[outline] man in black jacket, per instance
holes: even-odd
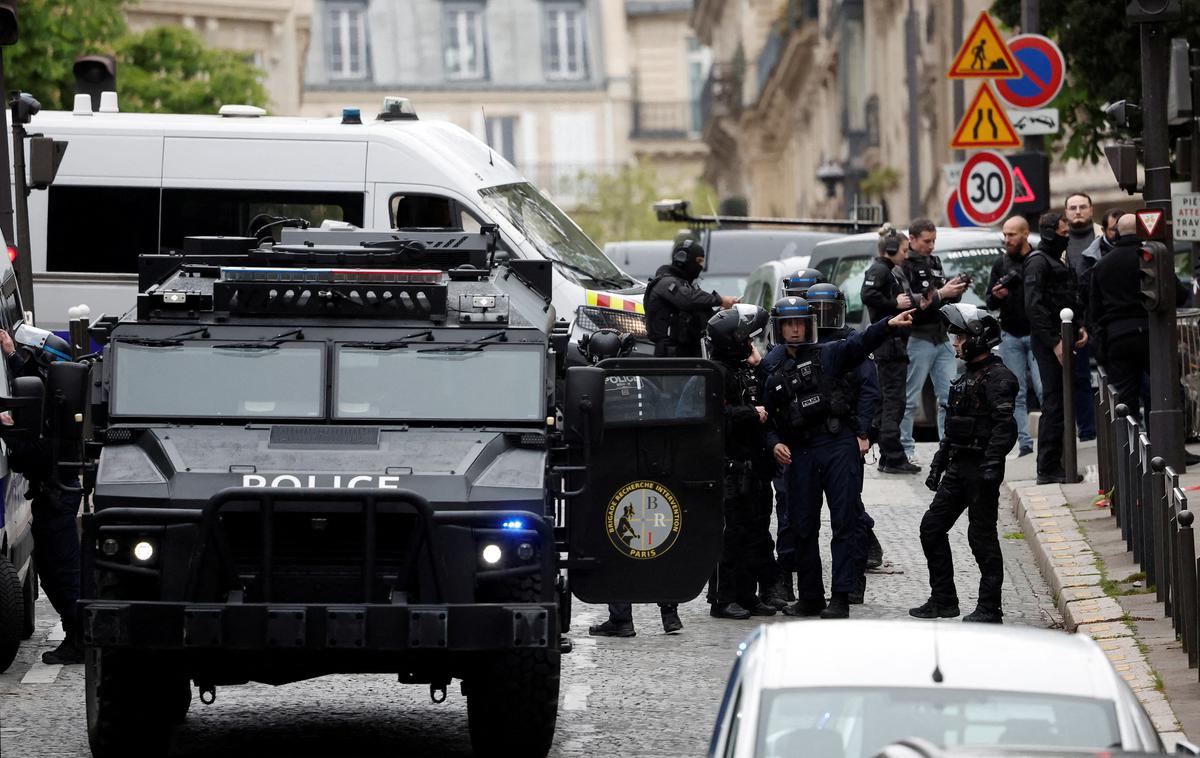
[[[1067,481],[1062,459],[1064,420],[1062,376],[1063,350],[1075,350],[1088,343],[1087,330],[1078,324],[1082,321],[1077,298],[1077,284],[1073,269],[1061,260],[1067,241],[1068,227],[1065,218],[1057,212],[1047,212],[1039,220],[1040,241],[1037,249],[1026,258],[1024,269],[1025,306],[1030,323],[1033,349],[1041,377],[1043,392],[1037,451],[1037,484],[1044,484]],[[1071,345],[1062,345],[1060,310],[1069,307],[1075,312],[1075,342]]]
[[[1134,214],[1125,214],[1117,220],[1117,237],[1111,251],[1098,261],[1089,272],[1088,321],[1096,331],[1097,357],[1118,393],[1118,401],[1125,404],[1133,413],[1138,414],[1144,378],[1148,376],[1150,359],[1148,317],[1138,295],[1140,287],[1139,260],[1140,241],[1136,235],[1136,218]],[[1177,306],[1187,300],[1187,288],[1176,279],[1175,286]]]
[[[648,337],[655,345],[654,357],[700,357],[705,325],[713,313],[714,308],[727,309],[737,302],[737,298],[704,291],[695,286],[694,282],[703,270],[705,259],[705,250],[697,241],[685,239],[674,247],[670,264],[660,267],[648,284],[644,298]]]
[[[899,329],[898,333],[873,352],[882,397],[877,415],[879,456],[879,471],[892,474],[909,474],[919,472],[921,467],[909,461],[901,442],[900,427],[905,413],[908,360],[907,348],[908,334]],[[871,322],[892,317],[914,306],[915,299],[901,267],[908,254],[908,238],[897,230],[890,228],[881,233],[878,248],[879,255],[865,273],[861,293],[861,301],[868,310]]]
[[[1028,429],[1028,390],[1026,374],[1031,376],[1035,393],[1040,397],[1042,392],[1039,372],[1032,352],[1029,321],[1025,311],[1023,276],[1024,262],[1033,249],[1028,241],[1029,231],[1028,223],[1022,216],[1014,215],[1003,224],[1003,232],[1005,252],[996,259],[991,270],[986,307],[992,311],[999,311],[999,320],[1002,330],[1002,339],[999,349],[1000,357],[1020,383],[1014,411],[1018,432],[1019,455],[1023,456],[1033,452],[1033,441]]]

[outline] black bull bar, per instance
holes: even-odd
[[[229,488],[216,493],[202,508],[108,508],[84,517],[84,595],[94,592],[96,570],[135,576],[159,575],[159,569],[116,562],[98,554],[99,541],[107,534],[184,525],[198,526],[198,536],[186,560],[186,580],[180,600],[102,599],[84,597],[79,604],[86,645],[163,650],[207,649],[321,651],[488,650],[558,646],[558,605],[544,598],[555,586],[555,545],[552,525],[532,512],[498,510],[435,510],[424,497],[410,490]],[[222,602],[206,602],[196,598],[202,572],[212,561],[236,582],[236,569],[222,549],[220,514],[224,511],[258,512],[261,520],[261,584],[269,601],[274,557],[274,519],[276,512],[361,512],[363,516],[363,601],[354,603],[239,602],[239,592]],[[409,604],[402,597],[389,603],[368,602],[376,569],[376,517],[379,512],[411,514],[417,518],[424,566],[432,587],[432,602]],[[496,522],[503,518],[519,518],[524,528],[508,534],[537,537],[541,560],[532,565],[488,570],[480,566],[473,540],[469,554],[458,554],[438,542],[441,528],[502,533]],[[474,570],[477,584],[536,572],[541,574],[542,595],[537,602],[445,602],[448,573],[462,572],[465,564]]]

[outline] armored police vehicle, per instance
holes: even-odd
[[[191,239],[185,255],[143,255],[137,308],[121,318],[99,318],[91,334],[106,347],[92,363],[85,477],[96,511],[84,520],[82,615],[86,653],[86,708],[89,740],[94,756],[160,753],[190,706],[193,687],[210,703],[217,687],[255,681],[278,685],[335,673],[385,673],[426,686],[437,703],[455,678],[461,680],[474,750],[483,755],[546,755],[555,729],[561,653],[569,651],[570,596],[589,602],[686,601],[701,590],[720,545],[721,386],[715,366],[705,360],[622,358],[566,369],[569,324],[555,316],[550,262],[496,258],[497,229],[484,226],[479,233],[287,231],[282,242],[255,248],[253,239]]]

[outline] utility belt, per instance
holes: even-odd
[[[725,490],[727,495],[748,495],[758,491],[774,472],[763,473],[755,462],[750,460],[742,461],[727,459],[725,463]]]
[[[692,344],[699,343],[703,335],[703,325],[696,323],[698,319],[692,313],[680,310],[675,310],[667,318],[667,337],[669,341],[680,344]]]

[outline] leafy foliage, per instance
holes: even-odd
[[[580,176],[579,187],[588,191],[581,193],[580,204],[571,211],[571,216],[598,245],[602,246],[609,242],[635,240],[673,239],[680,228],[681,224],[658,222],[652,207],[653,203],[666,197],[689,199],[694,212],[708,214],[716,206],[715,191],[699,182],[689,187],[673,187],[666,193],[654,165],[644,162],[624,166],[615,173],[585,173]]]
[[[45,109],[71,109],[74,96],[73,63],[78,54],[111,54],[117,57],[118,88],[123,110],[199,113],[215,112],[223,103],[248,103],[263,106],[269,98],[259,79],[261,72],[237,52],[208,48],[197,34],[181,27],[154,27],[140,34],[130,34],[123,14],[130,0],[22,0],[17,8],[21,34],[18,43],[4,51],[6,82],[9,89],[19,89],[35,95]]]
[[[1125,20],[1125,0],[1101,2],[1093,0],[1040,0],[1041,32],[1056,41],[1066,56],[1068,81],[1053,105],[1060,109],[1065,142],[1058,136],[1054,145],[1064,159],[1079,158],[1097,162],[1101,158],[1104,141],[1119,134],[1106,123],[1102,108],[1106,103],[1123,99],[1141,102],[1140,34],[1137,26]],[[1183,19],[1169,26],[1169,36],[1196,40],[1200,35],[1200,4],[1186,1],[1183,5]],[[1016,28],[1020,22],[1020,0],[993,0],[991,12],[1007,26]]]

